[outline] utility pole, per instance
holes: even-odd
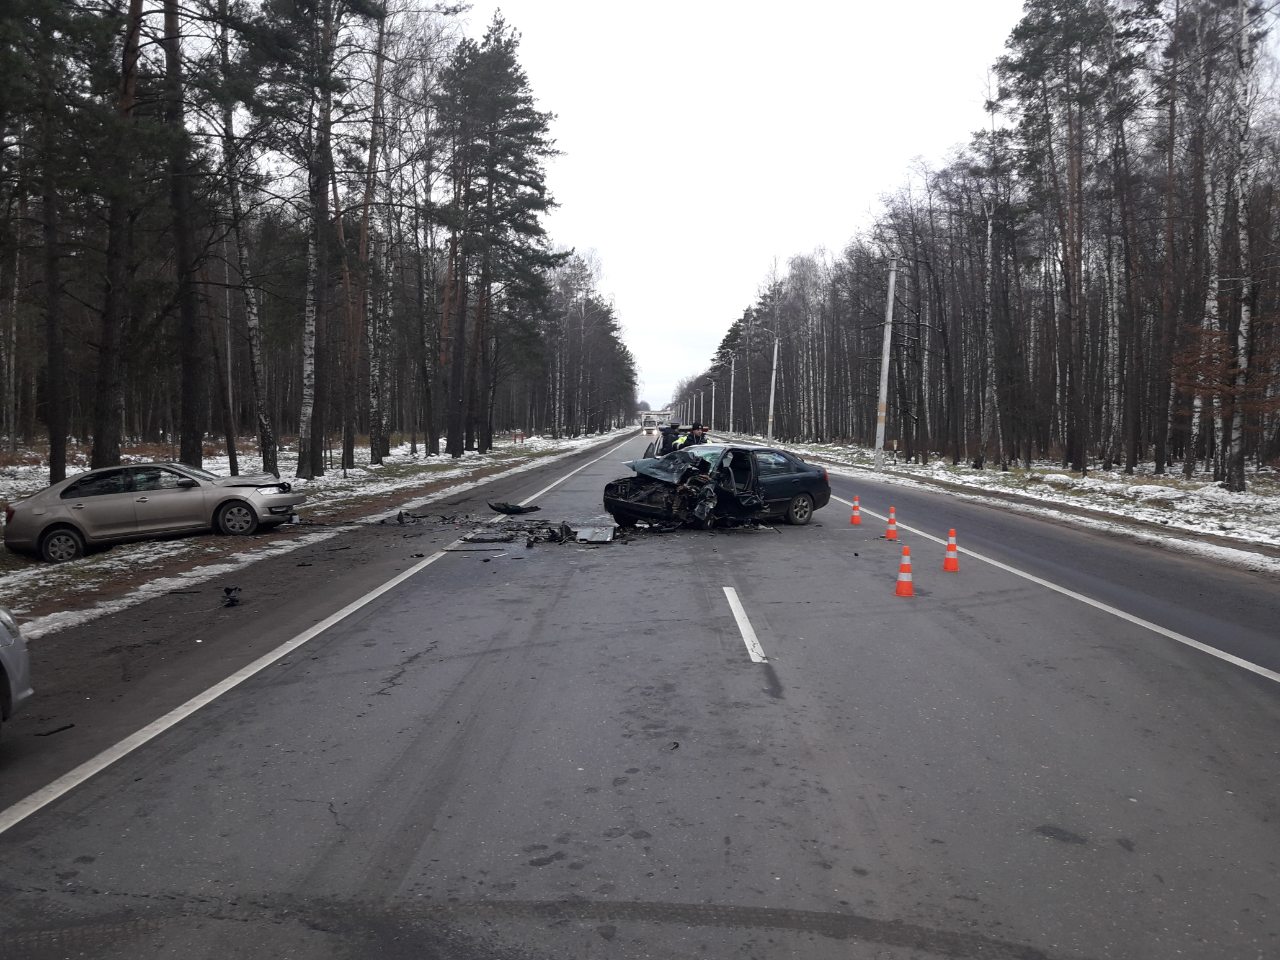
[[[775,340],[773,352],[771,379],[769,401],[766,438],[770,443],[773,439],[774,409],[777,367],[779,343],[780,339],[775,331]]]
[[[880,374],[877,413],[875,447],[873,455],[873,463],[875,471],[881,471],[883,464],[883,452],[887,414],[887,394],[896,276],[896,257],[891,257],[886,312],[882,343],[882,362]]]
[[[714,431],[715,396],[716,392],[716,380],[711,380],[711,400],[710,415],[708,423],[708,427],[710,431]]]
[[[731,356],[731,374],[729,403],[728,426],[729,432],[733,432],[734,428],[733,407],[735,390],[734,385],[736,358],[736,354]]]

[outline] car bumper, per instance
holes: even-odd
[[[671,496],[674,490],[653,484],[643,484],[632,477],[608,483],[604,491],[603,504],[607,512],[616,517],[620,512],[623,516],[649,520],[670,521],[677,519],[671,503]],[[653,501],[647,502],[636,497],[642,490],[653,497]]]
[[[36,547],[35,539],[32,537],[26,537],[19,535],[11,535],[6,531],[3,539],[5,547],[12,551],[22,553],[31,553],[35,551]]]
[[[304,503],[306,498],[304,494],[293,493],[260,495],[253,504],[260,523],[267,524],[288,522],[294,515],[299,507]]]

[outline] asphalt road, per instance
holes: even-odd
[[[1259,958],[1280,955],[1280,684],[964,553],[958,575],[941,572],[943,547],[922,537],[955,527],[965,548],[1275,670],[1280,597],[1274,579],[917,489],[832,477],[836,493],[882,515],[892,502],[913,553],[916,597],[894,596],[900,551],[870,514],[858,528],[835,501],[809,527],[651,535],[612,545],[470,544],[439,559],[0,836],[0,945],[8,958],[266,957],[479,960],[590,958]],[[37,678],[50,697],[0,743],[0,806],[9,804],[452,541],[466,525],[369,526],[241,574],[245,604],[219,610],[212,595],[174,595],[36,642]],[[640,437],[537,497],[543,520],[599,518],[601,486],[644,447]],[[484,500],[529,498],[569,469],[561,465],[507,480],[447,510],[485,514]],[[767,660],[753,663],[725,589],[736,592]],[[75,665],[55,681],[51,659]]]

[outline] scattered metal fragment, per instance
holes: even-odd
[[[537,505],[527,506],[504,502],[488,502],[488,506],[495,511],[501,513],[509,515],[515,515],[529,513],[541,510]]]
[[[69,723],[62,726],[46,731],[34,734],[35,736],[42,737],[50,736],[76,727],[74,723]]]
[[[507,543],[514,542],[517,534],[513,531],[501,533],[494,533],[486,531],[476,531],[463,537],[463,541],[469,543]]]
[[[241,588],[237,586],[233,587],[224,587],[223,593],[224,593],[223,601],[225,606],[229,607],[237,605],[240,601],[239,596]]]
[[[577,543],[608,543],[613,541],[615,529],[611,524],[607,526],[590,526],[579,528],[575,531],[575,538]]]

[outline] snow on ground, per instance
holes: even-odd
[[[887,462],[883,479],[894,484],[944,483],[961,495],[1019,510],[1054,515],[1064,505],[1087,509],[1091,516],[1072,515],[1072,524],[1189,550],[1219,562],[1280,575],[1280,559],[1250,550],[1249,546],[1280,547],[1280,472],[1266,468],[1251,475],[1249,493],[1232,494],[1203,474],[1186,481],[1180,473],[1155,477],[1149,467],[1133,476],[1099,471],[1084,477],[1064,472],[1060,465],[1040,463],[1027,470],[979,470],[935,460],[925,464]],[[9,606],[22,620],[41,598],[87,595],[128,571],[155,576],[122,596],[103,600],[84,609],[66,609],[27,621],[23,633],[30,639],[142,602],[152,596],[221,577],[264,557],[283,554],[334,536],[350,527],[347,522],[287,538],[247,541],[246,549],[228,557],[224,539],[214,546],[204,537],[121,545],[68,564],[51,566],[17,557],[0,557],[0,605]],[[487,455],[469,453],[457,460],[411,453],[407,443],[395,448],[382,465],[369,465],[367,450],[357,450],[357,466],[352,470],[331,469],[313,480],[295,480],[296,451],[280,451],[280,474],[307,494],[303,518],[320,521],[359,500],[420,487],[427,482],[452,481],[446,489],[403,506],[413,509],[475,488],[481,481],[473,478],[479,470],[507,466],[498,476],[507,476],[546,462],[574,456],[584,447],[627,436],[631,431],[562,440],[533,436],[520,446],[505,440]],[[874,464],[871,449],[828,444],[786,446],[851,477],[866,476]],[[0,467],[0,499],[12,499],[47,486],[47,470],[33,454],[30,465]],[[205,469],[222,474],[230,472],[226,455],[205,457]],[[242,454],[238,464],[243,475],[260,470],[260,459]],[[88,468],[83,458],[72,456],[69,473]],[[363,522],[372,522],[386,514],[371,507]],[[1017,495],[1019,503],[992,496]],[[760,437],[734,438],[763,444]],[[1170,528],[1170,536],[1161,537],[1160,526]],[[1239,541],[1240,550],[1221,541]],[[1134,527],[1133,519],[1153,526]],[[1199,539],[1212,534],[1217,543]]]
[[[1091,472],[1088,476],[1066,473],[1059,464],[1033,463],[1030,470],[1019,468],[1003,472],[996,469],[978,470],[936,459],[924,464],[893,461],[890,455],[885,462],[885,479],[890,482],[937,481],[980,497],[987,493],[1011,494],[1051,511],[1060,504],[1114,516],[1117,521],[1136,520],[1192,535],[1206,535],[1238,541],[1245,550],[1253,544],[1280,548],[1280,471],[1268,467],[1249,474],[1247,493],[1230,493],[1204,473],[1185,480],[1179,470],[1162,476],[1154,475],[1150,463],[1130,477],[1120,470]],[[846,474],[853,477],[870,473],[874,466],[872,449],[831,444],[785,445],[802,456],[847,468]],[[1150,531],[1144,536],[1159,539],[1159,531]],[[1218,554],[1206,545],[1199,552]],[[751,437],[752,442],[765,443],[762,437]],[[1125,527],[1126,535],[1135,535],[1132,527]],[[1095,519],[1092,525],[1104,525],[1103,519]],[[1008,503],[986,496],[990,502]]]
[[[977,470],[965,465],[954,466],[940,459],[923,464],[895,462],[890,459],[884,466],[891,477],[933,480],[965,488],[977,494],[992,491],[1017,495],[1046,505],[1063,504],[1196,533],[1241,540],[1243,544],[1280,545],[1280,473],[1267,468],[1251,475],[1248,493],[1230,493],[1204,474],[1185,480],[1180,472],[1158,476],[1151,472],[1151,465],[1129,477],[1119,470],[1092,472],[1087,476],[1065,473],[1060,465],[1034,462],[1030,471],[1019,468],[1002,472],[997,469]],[[853,474],[873,469],[871,450],[831,445],[809,445],[790,448],[804,456],[847,465]]]
[[[265,557],[282,555],[335,536],[351,527],[347,523],[283,539],[249,540],[245,549],[228,557],[223,539],[213,547],[207,538],[191,538],[123,544],[67,564],[49,565],[10,554],[0,578],[0,605],[9,607],[23,623],[23,635],[29,640],[138,604],[159,594],[187,588],[226,575]],[[471,490],[484,482],[522,472],[542,464],[574,456],[585,447],[630,435],[630,430],[568,439],[531,437],[521,444],[503,442],[485,456],[471,452],[458,459],[411,454],[406,443],[394,449],[381,466],[368,464],[368,450],[357,450],[357,466],[349,471],[331,470],[312,480],[293,479],[297,451],[280,451],[279,473],[309,497],[300,512],[307,518],[321,518],[356,501],[445,480],[457,481],[429,496],[402,505],[412,509]],[[82,609],[69,608],[31,619],[25,616],[39,600],[53,596],[72,597],[96,591],[125,572],[146,574],[154,571],[156,577],[129,590],[126,595],[102,600]],[[0,498],[9,499],[42,489],[47,483],[46,467],[36,465],[0,468]],[[228,457],[206,456],[204,465],[211,473],[228,474]],[[259,458],[240,456],[239,472],[245,476],[261,469]],[[509,468],[480,480],[469,480],[480,470],[505,465]],[[387,513],[371,509],[364,522],[374,522]],[[68,467],[68,475],[88,468],[83,462]],[[177,566],[192,567],[174,575],[165,572]],[[150,458],[126,457],[126,463]]]

